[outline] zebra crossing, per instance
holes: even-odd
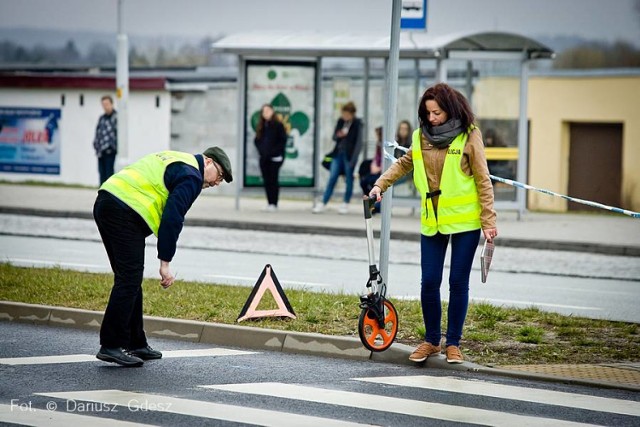
[[[602,421],[591,424],[593,414],[607,414],[597,420],[609,420],[608,425],[640,425],[640,402],[634,401],[497,383],[490,381],[431,375],[411,375],[407,376],[361,377],[346,379],[336,384],[296,384],[281,382],[260,382],[225,384],[203,384],[188,393],[177,384],[172,395],[140,391],[114,390],[34,391],[34,398],[50,399],[39,401],[42,408],[35,408],[31,411],[20,410],[13,404],[0,403],[0,423],[36,426],[100,426],[105,425],[124,426],[156,424],[159,418],[150,418],[148,413],[178,415],[179,424],[192,425],[195,418],[215,426],[236,423],[264,426],[290,427],[313,426],[344,427],[370,425],[438,425],[442,422],[494,426],[555,426],[602,425]],[[490,408],[459,404],[461,398],[478,396],[505,402],[516,401],[534,408],[527,411],[495,410],[509,405],[494,405]],[[69,402],[94,409],[92,414],[67,411]],[[287,402],[313,406],[313,411],[291,410]],[[572,421],[565,411],[581,415]],[[265,409],[264,399],[269,399],[272,405]],[[121,417],[112,417],[109,412],[118,413]],[[348,409],[349,417],[340,415]],[[318,413],[319,407],[330,409]],[[551,408],[551,413],[539,408]],[[411,398],[405,397],[410,390]]]
[[[142,393],[113,390],[99,390],[95,391],[66,392],[58,393],[37,393],[40,395],[48,397],[75,401],[80,400],[121,407],[134,410],[141,406],[168,413],[193,416],[222,421],[269,426],[295,427],[308,426],[351,427],[362,426],[363,424],[304,415],[261,409],[249,408],[226,404]]]
[[[97,362],[96,356],[88,354],[73,354],[69,355],[60,355],[44,356],[26,357],[0,358],[0,365],[34,365],[59,364],[89,362]],[[173,358],[196,357],[216,356],[220,357],[225,356],[235,356],[256,354],[256,352],[246,351],[216,347],[214,348],[195,349],[183,350],[167,350],[163,351],[163,358]]]
[[[490,410],[464,407],[384,396],[377,396],[373,399],[371,395],[347,391],[330,390],[297,385],[278,383],[260,383],[258,384],[244,384],[205,386],[214,389],[291,399],[371,410],[379,410],[383,407],[385,412],[463,423],[500,426],[510,426],[523,425],[544,427],[549,426],[550,420],[541,418],[537,416],[526,416]],[[583,424],[555,419],[552,425],[561,426],[575,426]]]
[[[357,378],[357,380],[376,384],[396,385],[449,392],[455,392],[528,402],[568,407],[629,415],[640,417],[640,404],[628,401],[556,391],[527,388],[476,381],[467,381],[451,378],[420,376],[410,377],[387,377]]]

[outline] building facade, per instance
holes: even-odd
[[[625,70],[557,71],[530,75],[528,105],[529,141],[528,184],[580,198],[633,210],[640,211],[640,141],[640,69]],[[509,77],[490,77],[478,81],[474,93],[474,105],[479,116],[499,118],[508,117],[518,109],[518,79]],[[536,192],[528,192],[528,208],[532,210],[563,212],[570,210],[590,210],[590,208]]]
[[[59,134],[59,173],[40,174],[36,173],[0,172],[0,180],[15,181],[35,181],[92,186],[97,186],[99,182],[97,161],[93,146],[95,131],[98,119],[102,114],[101,97],[105,95],[112,96],[117,111],[118,103],[115,94],[115,79],[109,76],[65,75],[61,76],[33,74],[0,75],[0,107],[6,111],[31,109],[60,112],[56,130]],[[163,78],[131,78],[130,83],[129,114],[129,159],[137,159],[150,152],[168,149],[170,145],[170,96]]]

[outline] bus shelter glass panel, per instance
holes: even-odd
[[[519,103],[520,97],[520,61],[472,61],[473,72],[471,100],[474,111],[477,117],[477,122],[482,132],[490,174],[508,179],[517,179],[518,167],[526,167],[526,165],[519,165],[518,128],[520,109]],[[513,186],[493,181],[496,201],[516,201],[516,190]]]

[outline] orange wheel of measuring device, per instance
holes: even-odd
[[[374,311],[370,308],[363,309],[360,314],[358,326],[358,330],[361,341],[365,347],[374,352],[380,352],[385,350],[391,346],[397,334],[398,326],[398,315],[396,309],[390,301],[384,300],[384,327],[381,327],[375,315]]]

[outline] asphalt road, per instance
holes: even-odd
[[[151,344],[169,356],[161,360],[146,362],[143,368],[122,368],[95,360],[93,356],[97,350],[97,332],[10,323],[3,321],[0,327],[0,425],[116,425],[120,422],[178,426],[215,425],[331,426],[374,425],[404,426],[495,425],[589,425],[634,426],[640,423],[640,395],[634,392],[591,388],[487,376],[456,371],[436,370],[359,361],[340,360],[288,354],[228,349],[186,342],[154,340]]]
[[[265,264],[271,264],[284,287],[303,288],[316,291],[362,293],[368,274],[365,239],[317,236],[192,227],[184,229],[172,267],[179,279],[245,285],[254,285]],[[481,284],[477,260],[472,271],[471,296],[472,300],[485,300],[495,304],[520,307],[535,306],[545,310],[580,316],[627,321],[640,323],[640,273],[634,277],[636,270],[640,272],[640,258],[503,248],[498,248],[487,284]],[[91,221],[36,218],[21,228],[11,223],[0,229],[0,259],[17,265],[36,266],[51,266],[101,272],[110,271],[106,254]],[[418,299],[420,286],[419,245],[414,242],[399,242],[393,241],[388,295],[394,298]],[[158,277],[159,262],[156,257],[155,241],[151,238],[147,245],[145,276]],[[442,293],[443,300],[448,298],[446,281]],[[30,237],[28,233],[54,237]],[[449,270],[445,267],[445,279]]]

